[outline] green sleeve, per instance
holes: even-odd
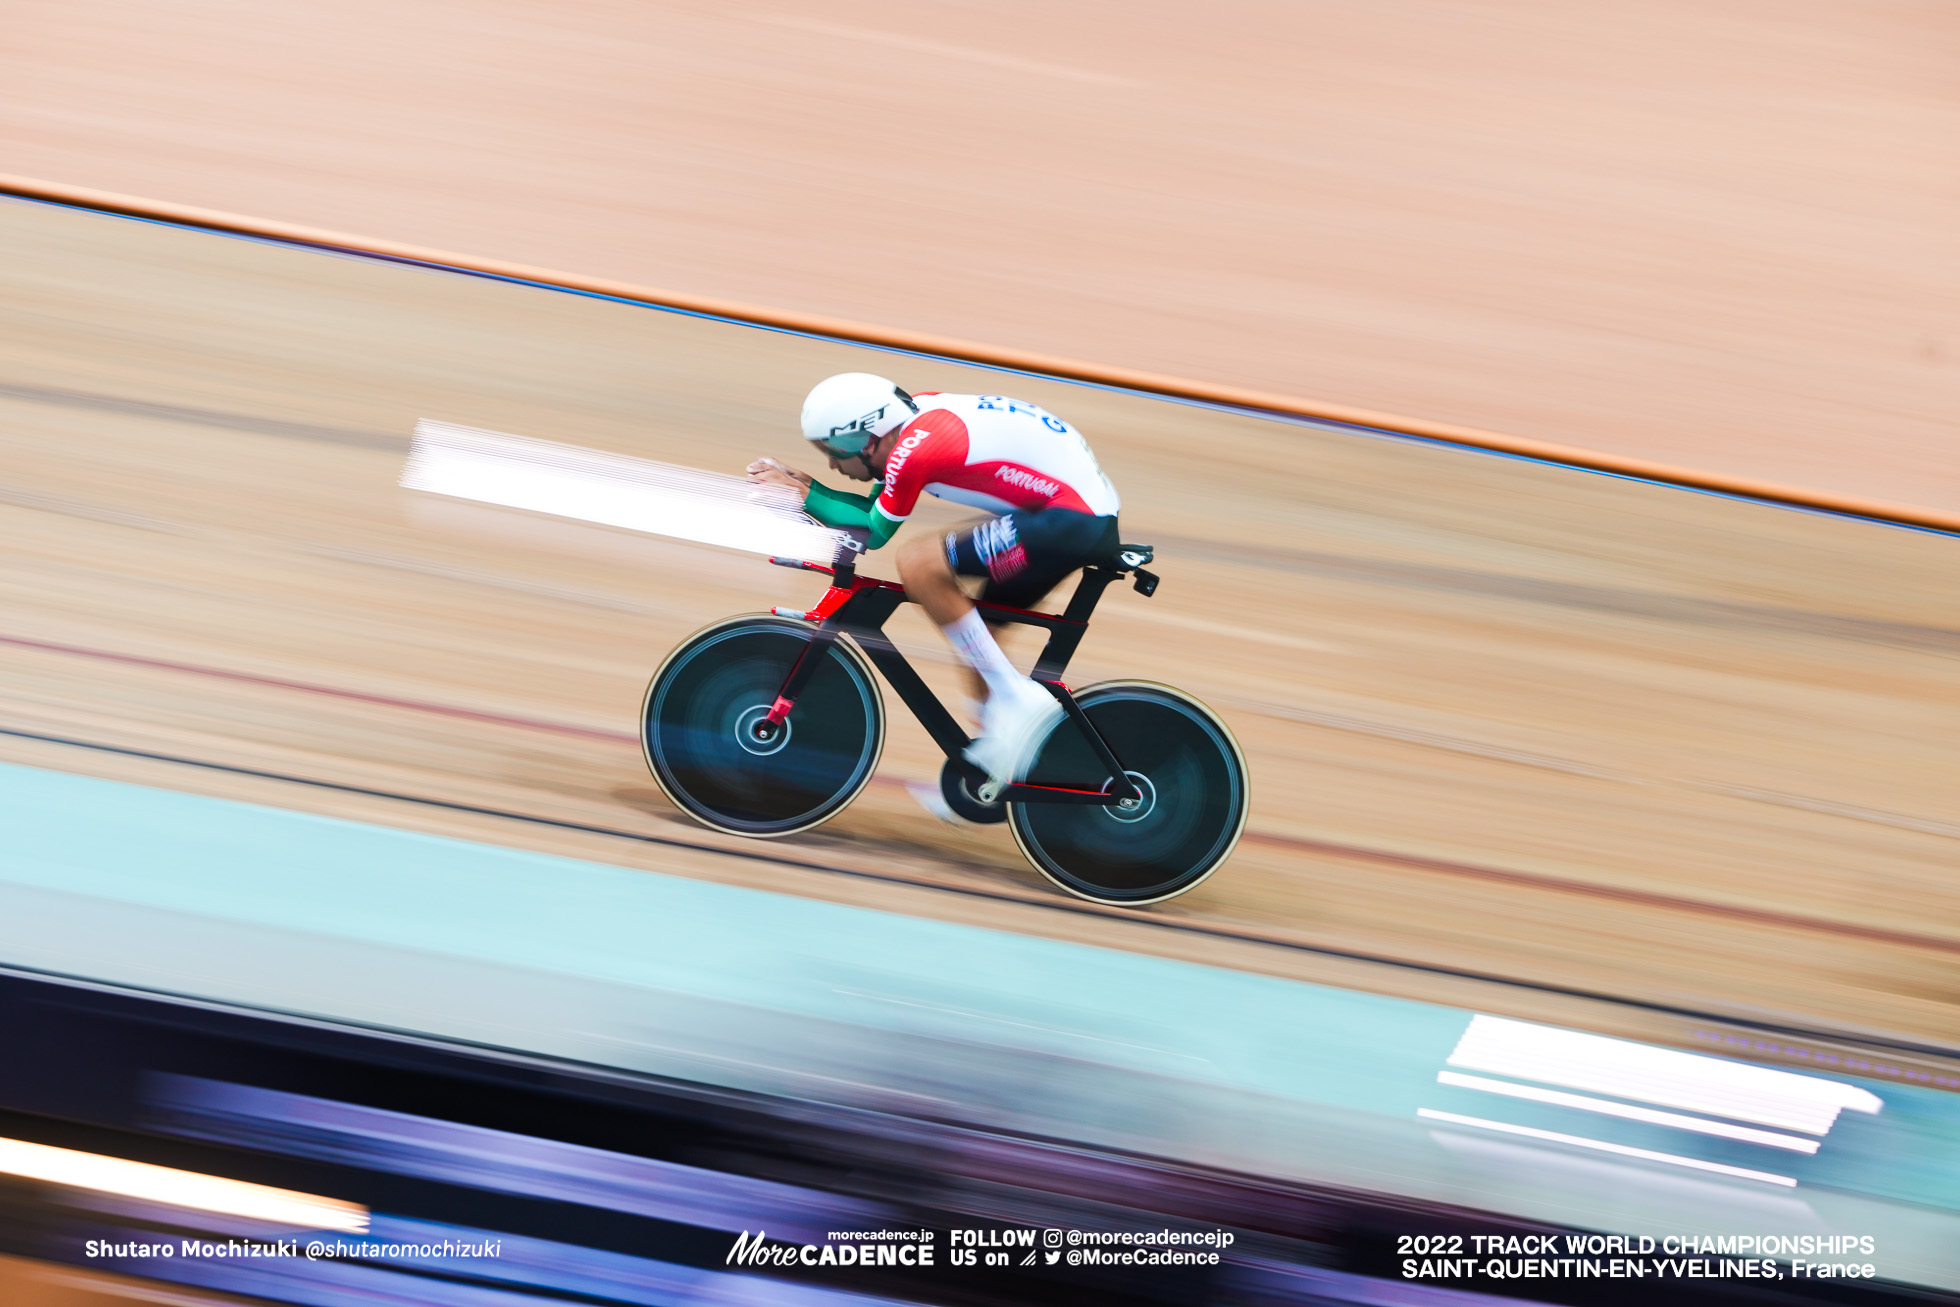
[[[870,532],[869,547],[875,549],[888,542],[895,533],[900,523],[874,510],[878,487],[871,494],[857,495],[833,490],[813,480],[807,492],[804,507],[806,512],[819,523],[825,526],[863,530]]]
[[[870,528],[872,524],[872,508],[876,494],[856,495],[833,490],[813,480],[808,489],[804,505],[805,511],[820,524],[832,527]]]

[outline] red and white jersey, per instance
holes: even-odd
[[[1116,490],[1103,473],[1080,432],[1038,406],[1000,396],[931,394],[914,396],[922,411],[901,430],[899,442],[885,464],[882,490],[875,502],[876,511],[897,522],[911,514],[921,492],[1001,515],[1019,509],[1065,508],[1100,516],[1115,515],[1121,506]]]

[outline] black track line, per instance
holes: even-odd
[[[406,454],[410,447],[409,438],[381,432],[297,422],[235,412],[151,402],[96,392],[78,391],[0,382],[0,399],[140,417],[258,434],[325,442]]]
[[[694,842],[489,807],[55,735],[0,727],[1,736],[162,762],[566,830],[874,882],[923,889],[1053,912],[1072,914],[1342,960],[1369,963],[1404,971],[1473,981],[1796,1038],[1843,1043],[1929,1058],[1960,1059],[1960,1048],[1766,1022],[1701,1009],[1621,997],[1597,991],[1382,955],[1279,939],[1195,922],[1166,919],[1137,910],[1119,912],[1063,899],[1046,902],[983,889],[945,885],[742,849],[728,849]]]

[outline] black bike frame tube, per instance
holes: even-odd
[[[964,758],[964,750],[973,742],[882,631],[851,628],[849,632],[949,759],[964,769],[973,781],[984,781],[987,777]],[[1049,802],[1112,805],[1139,795],[1108,747],[1062,686],[1050,685],[1051,694],[1055,692],[1105,764],[1114,783],[1101,790],[1094,790],[1014,784],[1009,786],[1002,797],[1025,802]]]
[[[856,589],[823,625],[827,628],[851,628],[854,635],[861,631],[878,631],[889,618],[907,599],[902,590],[880,586]]]
[[[778,695],[792,702],[814,672],[817,656],[842,632],[851,635],[950,761],[966,769],[974,780],[984,779],[963,757],[971,739],[881,629],[906,598],[901,590],[882,587],[858,589],[816,629]],[[1109,779],[1100,791],[1013,784],[1004,793],[1019,802],[1052,802],[1107,805],[1141,796],[1115,755],[1058,678],[1072,656],[1103,591],[1122,574],[1104,568],[1085,568],[1063,618],[1025,610],[994,609],[1003,621],[1048,627],[1051,635],[1036,669],[1039,682],[1053,694],[1106,768]]]
[[[1066,620],[1076,623],[1085,628],[1104,591],[1110,585],[1122,577],[1122,573],[1100,566],[1092,565],[1083,569],[1078,585],[1062,615]]]
[[[964,750],[973,741],[882,631],[852,627],[849,632],[935,742],[949,759],[963,763]]]
[[[1117,793],[1113,790],[1096,791],[1015,783],[1011,783],[1002,790],[1000,802],[1026,802],[1072,804],[1091,806],[1113,806],[1135,795]]]
[[[1049,638],[1035,666],[1034,676],[1043,682],[1060,680],[1086,632],[1088,622],[1104,590],[1121,576],[1117,573],[1094,566],[1083,569],[1078,584],[1062,617],[1065,623],[1051,626]]]
[[[1060,702],[1065,712],[1083,735],[1108,771],[1109,779],[1108,791],[1113,801],[1140,798],[1142,794],[1129,779],[1120,761],[1066,688],[1055,682],[1042,682],[1045,686]]]
[[[905,598],[900,591],[879,588],[856,591],[824,624],[825,629],[846,632],[855,640],[948,758],[962,762],[964,750],[972,741],[881,629]]]
[[[1081,625],[1065,616],[1045,613],[977,600],[973,603],[984,619],[994,623],[1016,623],[1042,627],[1053,630],[1066,626]]]

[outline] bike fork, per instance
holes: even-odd
[[[768,713],[755,726],[760,732],[765,726],[772,731],[782,725],[787,718],[798,696],[814,674],[823,656],[837,637],[837,630],[824,625],[814,632],[792,667]]]

